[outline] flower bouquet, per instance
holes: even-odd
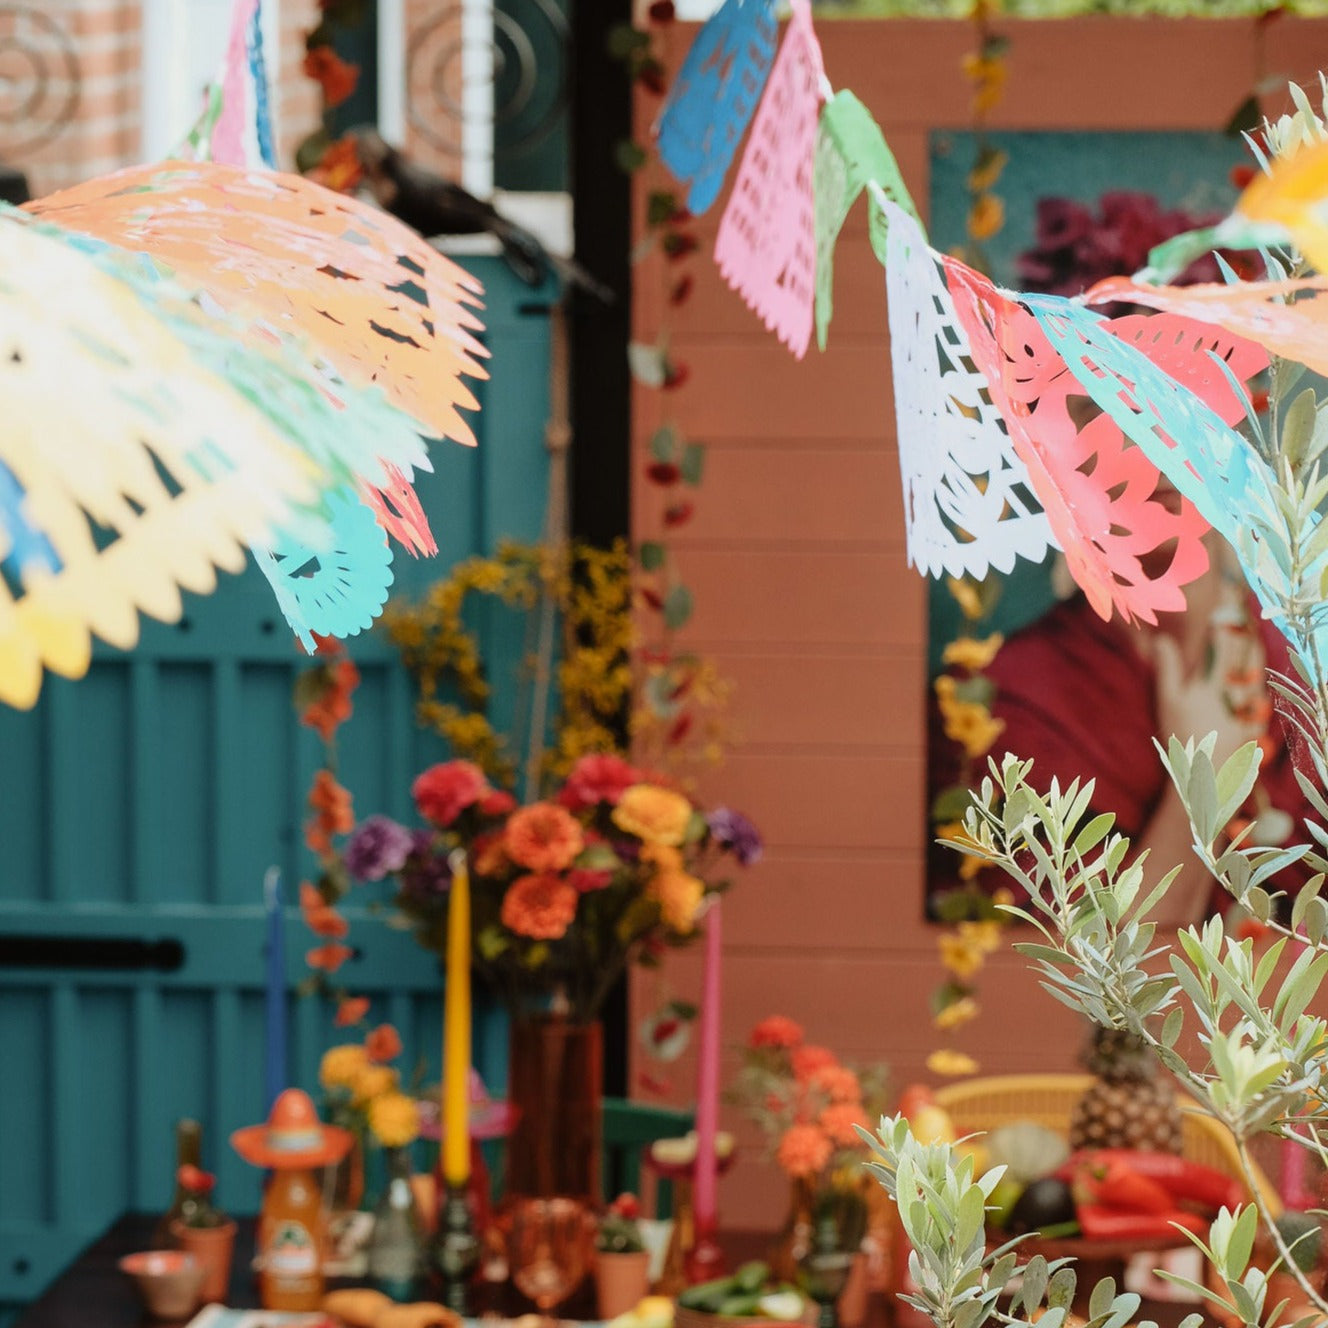
[[[638,771],[617,755],[584,755],[551,797],[521,807],[505,790],[493,787],[478,765],[460,759],[435,765],[416,778],[411,793],[426,827],[412,830],[380,815],[359,824],[346,845],[345,860],[351,875],[363,881],[393,879],[397,906],[410,921],[421,944],[443,954],[450,883],[449,854],[460,846],[468,855],[472,889],[473,963],[516,1017],[553,1006],[578,1024],[593,1020],[628,962],[656,960],[664,947],[690,941],[708,897],[726,889],[730,882],[718,874],[727,858],[746,866],[760,857],[760,835],[743,815],[721,807],[707,815],[683,793]]]
[[[868,1193],[861,1164],[868,1152],[854,1127],[878,1120],[884,1105],[886,1073],[882,1065],[858,1069],[843,1064],[831,1049],[805,1041],[803,1030],[794,1020],[775,1014],[758,1023],[749,1036],[729,1100],[743,1107],[763,1133],[768,1151],[791,1184],[791,1207],[774,1262],[782,1275],[792,1276],[798,1262],[817,1250],[856,1251],[866,1234]]]
[[[416,778],[411,792],[425,826],[412,829],[378,815],[357,826],[345,847],[345,866],[358,880],[392,880],[396,904],[426,948],[444,954],[453,850],[465,851],[471,878],[472,966],[512,1013],[508,1094],[519,1113],[508,1147],[508,1189],[516,1194],[597,1194],[602,1066],[599,1009],[630,962],[656,963],[666,948],[691,941],[708,898],[726,889],[725,864],[749,865],[760,857],[760,837],[746,817],[723,807],[707,814],[682,792],[610,753],[581,756],[549,797],[521,806],[471,762],[458,759],[433,766]]]

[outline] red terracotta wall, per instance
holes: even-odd
[[[896,1085],[924,1076],[924,1056],[941,1042],[931,1028],[927,997],[940,978],[933,935],[923,923],[925,586],[905,562],[882,271],[868,247],[861,203],[836,251],[836,315],[827,352],[796,363],[724,285],[709,257],[723,199],[700,223],[695,294],[680,310],[668,309],[664,293],[677,273],[655,256],[637,266],[634,336],[648,342],[668,322],[673,356],[691,367],[689,380],[670,394],[637,389],[632,430],[638,474],[650,435],[668,414],[709,449],[696,520],[673,539],[698,606],[685,643],[714,657],[736,682],[736,736],[726,768],[707,779],[706,796],[747,810],[764,829],[769,851],[726,901],[723,1026],[726,1080],[748,1028],[767,1013],[789,1014],[845,1058],[889,1062]],[[1221,125],[1255,79],[1251,22],[1094,19],[1004,25],[1012,39],[1009,85],[992,127],[1018,129],[1212,129]],[[830,83],[855,91],[879,121],[920,206],[927,206],[927,136],[934,127],[966,127],[968,91],[959,69],[972,31],[953,22],[821,22],[817,23]],[[1071,1068],[1081,1032],[1073,1016],[1041,992],[1016,956],[1005,953],[990,962],[982,977],[983,1016],[956,1040],[992,1073]],[[724,1220],[733,1226],[774,1227],[784,1212],[787,1192],[744,1131],[744,1154],[720,1192]],[[1310,84],[1328,60],[1328,23],[1281,19],[1269,29],[1266,67]],[[638,1017],[663,993],[694,996],[699,992],[699,956],[688,951],[671,963],[664,989],[652,975],[638,975],[633,998]],[[648,485],[637,485],[636,537],[655,535],[660,517]],[[691,1100],[695,1069],[686,1061],[671,1070],[675,1100]],[[695,30],[684,26],[669,36],[671,63],[681,60]],[[658,103],[642,99],[639,123],[647,125]],[[741,1119],[726,1108],[725,1124],[741,1131]]]

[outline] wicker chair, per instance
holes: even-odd
[[[1093,1082],[1091,1074],[1051,1073],[977,1078],[947,1085],[935,1091],[935,1102],[947,1111],[959,1136],[987,1132],[1016,1121],[1033,1121],[1067,1136],[1074,1105]],[[1227,1128],[1195,1106],[1182,1103],[1183,1121],[1182,1156],[1212,1168],[1245,1183],[1235,1143]],[[1259,1192],[1274,1216],[1283,1211],[1280,1196],[1257,1165],[1252,1171]]]

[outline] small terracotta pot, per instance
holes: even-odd
[[[148,1313],[154,1317],[168,1319],[186,1319],[197,1309],[204,1271],[189,1253],[171,1250],[155,1250],[126,1256],[119,1261],[119,1267],[133,1278],[142,1296]]]
[[[186,1226],[177,1220],[171,1223],[171,1234],[179,1248],[192,1254],[205,1271],[200,1294],[204,1303],[225,1302],[228,1290],[237,1224],[232,1220],[220,1226],[207,1228]]]
[[[595,1274],[599,1316],[606,1321],[634,1308],[649,1292],[649,1255],[648,1251],[630,1252],[615,1252],[595,1251]]]

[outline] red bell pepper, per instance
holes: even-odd
[[[1056,1174],[1062,1179],[1073,1181],[1076,1172],[1085,1167],[1105,1167],[1114,1161],[1122,1162],[1138,1175],[1155,1182],[1169,1195],[1173,1202],[1186,1201],[1214,1210],[1224,1207],[1232,1209],[1246,1200],[1245,1188],[1236,1179],[1213,1168],[1175,1155],[1130,1149],[1092,1149],[1074,1153]]]
[[[1084,1162],[1074,1173],[1072,1187],[1077,1203],[1132,1212],[1158,1214],[1170,1212],[1176,1205],[1172,1197],[1159,1182],[1139,1173],[1122,1158],[1094,1158]]]
[[[1151,1240],[1165,1239],[1174,1236],[1177,1244],[1183,1243],[1184,1237],[1174,1228],[1178,1225],[1196,1234],[1202,1234],[1208,1230],[1208,1221],[1196,1214],[1177,1209],[1162,1213],[1130,1212],[1093,1205],[1080,1205],[1076,1210],[1083,1237],[1089,1240],[1112,1241]]]

